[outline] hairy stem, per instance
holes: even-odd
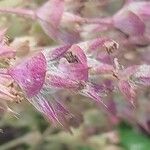
[[[72,14],[68,12],[65,12],[63,16],[63,18],[69,21],[73,22],[84,23],[95,24],[99,24],[109,26],[113,25],[112,24],[112,20],[109,16],[109,18],[84,18],[77,15]]]
[[[14,14],[21,16],[27,17],[32,19],[36,19],[36,16],[33,10],[18,8],[0,8],[0,13]]]

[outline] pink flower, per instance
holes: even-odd
[[[117,77],[117,84],[118,88],[127,101],[133,105],[134,107],[137,100],[136,88],[135,84],[132,79],[133,78],[131,78],[133,74],[137,71],[137,67],[139,67],[137,65],[126,68],[125,68],[119,63],[117,58],[115,58],[114,61],[114,68],[115,66],[114,74],[113,74],[116,79]]]
[[[113,17],[113,21],[114,27],[115,27],[124,33],[129,36],[129,42],[133,44],[142,45],[142,44],[144,45],[149,43],[150,39],[149,35],[147,33],[149,27],[148,22],[149,22],[148,18],[150,17],[150,12],[148,8],[149,8],[150,4],[149,2],[130,2],[117,12]],[[143,42],[140,42],[141,41]]]
[[[62,77],[61,74],[57,74],[58,68],[54,73],[50,71],[54,68],[47,68],[49,67],[46,61],[45,57],[42,52],[40,52],[27,59],[26,59],[21,63],[16,66],[12,67],[8,69],[8,73],[21,88],[29,102],[35,106],[37,110],[39,110],[47,119],[52,121],[56,123],[57,122],[61,124],[63,126],[68,130],[69,130],[67,118],[66,116],[71,115],[67,109],[66,110],[65,106],[61,105],[61,102],[57,102],[57,98],[51,93],[56,93],[59,89],[64,88],[70,88],[74,89],[74,86],[79,84],[79,83],[70,79],[66,80],[66,78]],[[55,89],[55,88],[60,88],[56,90]]]
[[[141,2],[131,0],[127,0],[124,6],[112,16],[100,18],[87,18],[79,12],[75,14],[70,13],[69,1],[59,0],[49,0],[41,6],[40,6],[35,10],[24,8],[0,8],[0,12],[15,14],[29,18],[39,23],[47,35],[57,42],[63,44],[59,47],[48,48],[44,48],[23,58],[18,51],[14,49],[9,44],[5,36],[6,29],[0,29],[0,59],[7,64],[0,68],[0,110],[2,113],[6,111],[10,112],[16,115],[8,106],[7,102],[18,102],[23,99],[27,99],[47,120],[60,125],[70,132],[71,120],[75,121],[78,125],[82,120],[82,116],[80,113],[72,111],[68,105],[68,108],[65,104],[64,97],[60,94],[64,91],[73,94],[80,94],[92,100],[98,106],[102,107],[105,111],[109,112],[109,116],[115,124],[118,120],[113,116],[117,116],[117,108],[113,97],[115,92],[119,92],[129,104],[135,105],[138,95],[137,89],[141,86],[150,86],[150,64],[145,64],[146,60],[141,60],[140,55],[144,51],[144,55],[148,63],[147,50],[149,49],[139,48],[134,50],[135,47],[139,45],[143,46],[148,45],[150,41],[149,30],[149,21],[150,13],[149,9],[150,3],[145,1]],[[90,39],[105,31],[105,35],[111,36],[119,42],[121,42],[120,46],[114,41],[108,38],[99,37],[87,42],[86,39]],[[127,109],[125,115],[128,116],[132,112]],[[83,6],[84,2],[77,2],[78,6]],[[131,65],[131,62],[135,62],[143,65]],[[126,63],[127,69],[119,62]],[[81,37],[83,42],[77,43]],[[90,31],[88,30],[92,30],[91,35],[87,36]],[[30,48],[28,44],[27,52]]]
[[[49,120],[51,120],[56,123],[57,122],[64,126],[68,131],[69,129],[68,125],[69,127],[67,116],[70,116],[74,118],[76,115],[70,112],[66,107],[61,104],[61,101],[57,101],[58,97],[56,93],[55,95],[56,92],[62,89],[67,89],[75,91],[77,91],[83,88],[82,82],[87,81],[88,77],[88,70],[86,56],[80,47],[74,45],[60,58],[56,57],[56,59],[60,60],[60,64],[56,65],[53,64],[55,64],[55,60],[49,61],[47,62],[46,58],[48,57],[49,59],[49,55],[45,56],[47,54],[43,51],[35,54],[29,58],[27,58],[17,65],[9,68],[7,73],[13,78],[15,82],[19,85],[27,99],[32,104]],[[66,63],[61,63],[61,59],[66,59]]]
[[[35,54],[28,58],[26,58],[20,63],[9,68],[7,74],[11,76],[14,81],[18,84],[25,96],[31,104],[35,106],[37,110],[39,110],[48,120],[52,120],[52,122],[58,123],[68,130],[69,130],[68,119],[68,115],[75,118],[76,114],[74,114],[70,111],[63,105],[61,104],[61,100],[56,93],[64,89],[64,90],[68,90],[74,92],[79,93],[88,97],[98,104],[102,104],[103,107],[108,111],[107,105],[103,102],[102,98],[105,94],[105,90],[104,86],[101,86],[97,84],[92,83],[89,79],[89,69],[88,64],[87,57],[85,53],[82,48],[78,45],[67,45],[62,47],[51,50],[44,50]]]
[[[64,11],[64,0],[49,0],[40,7],[35,10],[33,10],[25,8],[0,8],[0,12],[14,14],[21,16],[30,18],[39,22],[41,26],[47,35],[54,40],[60,43],[66,43],[70,44],[75,43],[80,39],[80,35],[79,35],[78,31],[74,30],[70,31],[68,30],[64,30],[61,26],[61,22]]]
[[[35,13],[37,19],[41,25],[46,34],[55,40],[55,39],[59,38],[60,30],[59,32],[60,28],[59,27],[62,15],[63,15],[64,7],[64,0],[48,0],[45,4],[36,10]]]
[[[143,21],[133,12],[129,10],[125,7],[125,8],[120,10],[113,18],[114,26],[119,29],[126,34],[132,36],[130,35],[134,36],[139,35],[143,35],[145,30],[145,25]]]
[[[128,8],[134,12],[136,14],[142,19],[146,21],[150,21],[148,20],[150,16],[150,12],[149,8],[150,6],[150,2],[146,1],[143,1],[135,2],[134,1],[130,3],[129,4]]]
[[[46,69],[46,61],[44,55],[42,53],[38,53],[38,54],[30,58],[25,60],[20,64],[16,66],[11,68],[8,70],[8,74],[14,79],[23,90],[25,93],[29,98],[32,97],[38,93],[41,89],[45,81]]]
[[[65,59],[61,59],[58,67],[60,70],[61,71],[65,73],[64,75],[66,78],[68,74],[70,79],[71,78],[73,80],[83,81],[87,81],[88,79],[88,72],[87,59],[85,54],[82,49],[78,46],[77,45],[73,45],[66,53],[64,57],[65,57]]]

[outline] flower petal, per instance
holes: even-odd
[[[146,1],[141,1],[137,2],[133,2],[129,4],[131,5],[128,6],[130,10],[131,10],[141,18],[145,20],[149,21],[150,13],[150,8],[149,10],[150,6],[150,2]]]
[[[132,85],[133,84],[128,81],[124,80],[120,80],[118,84],[119,89],[126,99],[134,106],[135,100],[136,100],[136,96],[135,87]]]
[[[76,45],[72,45],[72,47],[68,50],[73,53],[73,55],[77,56],[77,57],[81,64],[86,65],[87,65],[87,60],[86,56],[84,52],[80,47]]]
[[[58,100],[58,102],[54,97],[49,95],[50,98],[51,96],[51,100],[46,99],[45,95],[43,94],[45,93],[41,94],[40,94],[29,100],[29,101],[37,110],[43,114],[46,119],[48,119],[48,121],[52,121],[53,124],[59,123],[63,128],[70,132],[71,132],[70,128],[69,119],[73,118],[78,120],[77,116],[68,110],[67,107],[60,102],[62,100]]]
[[[64,55],[65,52],[69,50],[68,49],[72,46],[70,45],[67,45],[63,46],[56,48],[52,50],[47,49],[49,50],[47,50],[48,54],[46,54],[47,60],[49,61],[50,60],[51,61],[59,58]]]
[[[42,87],[45,80],[46,68],[46,61],[44,55],[42,53],[38,53],[38,54],[30,58],[25,60],[21,63],[20,64],[13,67],[8,70],[9,75],[15,80],[25,93],[28,97],[31,97],[35,95],[39,92]]]
[[[36,14],[38,18],[39,22],[43,28],[43,29],[48,36],[49,36],[55,40],[57,38],[59,30],[59,26],[61,19],[64,9],[64,0],[48,0],[45,4],[38,9],[37,8]]]
[[[46,81],[45,81],[47,85],[57,88],[68,89],[72,90],[70,89],[72,89],[76,90],[81,88],[82,86],[83,85],[79,82],[75,80],[73,80],[68,77],[64,75],[60,72],[61,73],[57,73],[60,75],[52,74],[47,74]]]
[[[137,35],[142,35],[144,33],[145,29],[145,25],[143,21],[135,14],[131,11],[124,9],[120,11],[114,16],[114,26],[119,29],[123,32],[128,35],[136,36]]]
[[[80,81],[87,81],[88,79],[88,67],[84,66],[81,64],[70,64],[61,62],[63,63],[59,64],[59,69],[64,73],[64,77],[67,77],[73,80]]]
[[[80,91],[81,94],[92,99],[93,100],[95,100],[93,101],[97,103],[95,104],[102,104],[102,107],[103,105],[106,110],[108,110],[108,109],[107,105],[103,102],[102,97],[105,93],[104,94],[104,90],[103,87],[95,84],[87,83],[83,90]]]
[[[73,80],[80,81],[82,80],[87,81],[88,79],[88,72],[87,59],[85,54],[82,49],[78,46],[77,45],[73,45],[66,53],[66,55],[64,57],[67,59],[62,59],[59,64],[59,69],[63,72],[65,76]]]

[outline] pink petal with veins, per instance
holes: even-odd
[[[49,100],[41,96],[37,95],[37,96],[33,98],[29,101],[36,109],[42,113],[45,118],[49,121],[52,121],[55,126],[57,122],[58,123],[65,129],[70,132],[71,132],[70,127],[70,120],[68,119],[73,119],[77,121],[79,121],[79,115],[72,113],[65,105],[61,103],[61,100],[57,100],[52,96],[50,96],[51,99]]]
[[[106,105],[104,101],[103,103],[102,97],[104,96],[105,92],[103,87],[101,86],[89,83],[88,82],[83,90],[82,89],[80,93],[85,96],[89,97],[90,98],[97,104],[101,104],[105,109],[109,111],[107,105]]]
[[[119,89],[126,99],[127,99],[133,106],[136,99],[136,95],[135,88],[132,84],[133,83],[129,83],[131,82],[124,80],[120,80],[122,81],[119,81],[118,85]]]
[[[61,75],[61,71],[58,75],[52,74],[48,74],[46,80],[46,84],[55,88],[70,89],[70,90],[72,89],[76,90],[80,89],[81,84],[77,81],[75,80],[73,80],[66,76],[64,74],[64,77],[62,73]]]
[[[80,81],[82,80],[87,81],[88,79],[88,71],[87,60],[86,56],[84,52],[79,46],[75,45],[74,45],[67,51],[70,52],[71,52],[71,56],[69,55],[68,57],[75,57],[75,62],[67,62],[69,61],[62,59],[64,60],[60,61],[59,68],[64,74],[67,77],[73,80]],[[70,59],[72,58],[68,58]]]
[[[53,27],[58,27],[64,10],[64,0],[48,0],[45,4],[36,11],[36,13],[39,19],[41,19],[41,21],[45,21],[50,23]]]
[[[89,43],[89,50],[90,52],[94,51],[98,49],[101,49],[103,46],[105,42],[110,41],[112,41],[106,38],[98,38],[94,40]]]
[[[131,11],[124,9],[120,11],[114,16],[113,20],[114,18],[114,26],[123,32],[128,35],[133,35],[131,36],[142,35],[144,33],[145,29],[145,25],[143,21],[135,14]]]
[[[61,19],[64,9],[64,0],[48,0],[43,6],[38,9],[37,8],[36,14],[38,19],[46,34],[51,37],[55,40],[57,38],[59,30],[59,26]]]
[[[68,51],[71,46],[72,45],[64,45],[66,46],[62,46],[54,49],[49,52],[48,53],[48,57],[47,55],[48,60],[54,60],[59,58],[64,55],[65,52]]]
[[[32,97],[38,93],[42,87],[44,83],[45,79],[46,69],[46,61],[44,55],[41,53],[36,54],[38,55],[33,56],[30,58],[25,60],[21,63],[20,64],[13,67],[8,70],[9,75],[14,79],[26,94],[28,97]]]
[[[112,63],[111,59],[107,52],[102,51],[98,53],[97,56],[97,60],[98,60],[103,63],[110,64]]]
[[[80,62],[82,64],[86,66],[87,66],[87,60],[86,56],[84,52],[79,46],[75,45],[74,45],[68,50],[70,51],[75,55],[76,55]]]
[[[140,1],[138,2],[133,2],[129,4],[131,5],[128,6],[130,10],[134,12],[136,14],[141,18],[147,21],[149,21],[150,13],[150,8],[149,10],[150,6],[150,2],[146,1]]]
[[[88,67],[85,66],[81,64],[69,64],[68,62],[64,63],[66,62],[61,62],[63,63],[59,65],[59,69],[63,72],[64,72],[64,76],[68,77],[73,80],[82,81],[80,80],[87,81],[88,79]]]

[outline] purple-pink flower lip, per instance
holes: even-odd
[[[38,93],[42,87],[44,83],[45,79],[46,71],[46,61],[44,55],[42,53],[38,53],[38,54],[34,56],[29,59],[26,60],[20,64],[15,67],[10,68],[8,71],[9,75],[15,80],[25,93],[28,97],[32,97]]]

